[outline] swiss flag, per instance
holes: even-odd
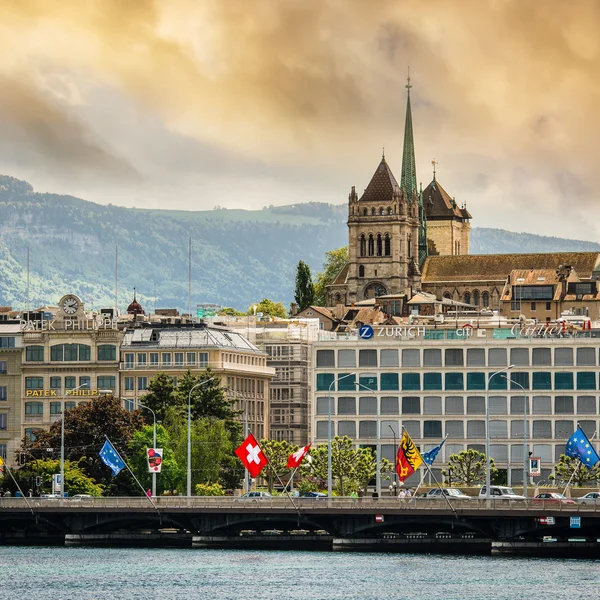
[[[268,463],[268,461],[255,437],[251,432],[238,448],[236,448],[235,453],[240,459],[252,477],[256,478],[261,471]]]
[[[287,468],[298,468],[300,465],[303,459],[310,450],[311,444],[302,447],[294,453],[288,457]]]

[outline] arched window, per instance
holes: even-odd
[[[490,303],[489,302],[489,292],[485,291],[482,295],[483,306],[486,308],[489,308]]]
[[[478,307],[480,302],[480,294],[478,290],[474,290],[473,293],[472,301],[473,305],[474,305]]]
[[[116,360],[116,346],[107,344],[103,344],[98,346],[98,361],[112,361]]]
[[[469,304],[471,304],[471,295],[469,292],[465,292],[464,295],[464,303]]]
[[[409,234],[407,237],[407,257],[410,258],[411,258],[411,237]]]
[[[385,214],[384,208],[382,207],[380,207],[379,210],[379,215],[382,216]]]
[[[451,295],[450,292],[444,292],[443,294],[443,298],[450,299],[453,297]]]
[[[365,276],[365,269],[364,265],[359,265],[359,277],[362,278]]]
[[[337,293],[339,294],[336,294],[336,302],[338,305],[341,301],[341,294]]]
[[[374,238],[372,234],[369,234],[368,245],[368,254],[369,256],[373,256],[374,254]]]
[[[390,239],[389,234],[385,234],[384,243],[384,250],[385,256],[391,256],[391,243]]]
[[[381,234],[377,234],[377,256],[382,256],[382,239]]]
[[[374,206],[371,210],[371,215],[374,216],[375,216],[376,212],[376,210]]]
[[[388,215],[392,215],[393,209],[392,211],[392,207],[388,207]]]
[[[360,256],[365,256],[366,254],[366,239],[364,234],[363,233],[360,237]]]
[[[367,208],[364,208],[363,211],[363,216],[367,216],[368,214]]]

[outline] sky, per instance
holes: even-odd
[[[63,192],[100,203],[135,207],[204,210],[218,207],[251,209],[310,201],[345,203],[352,185],[364,190],[377,166],[383,149],[394,174],[400,179],[408,68],[410,76],[418,180],[425,186],[432,180],[432,159],[437,162],[437,180],[459,204],[466,203],[474,224],[600,242],[600,207],[594,178],[600,167],[597,145],[600,137],[600,3],[595,0],[265,0],[88,0],[0,0],[0,173],[28,180],[37,191]]]

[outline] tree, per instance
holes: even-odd
[[[286,440],[282,441],[263,439],[260,442],[260,446],[268,459],[270,464],[265,466],[260,474],[267,479],[268,490],[272,494],[276,478],[275,472],[281,477],[284,474],[289,471],[287,467],[287,463],[289,455],[297,451],[299,447],[295,445],[291,445]]]
[[[217,313],[221,316],[232,316],[237,317],[246,316],[246,313],[242,312],[239,311],[231,307],[224,307]]]
[[[262,313],[263,315],[280,318],[285,318],[288,316],[284,305],[280,302],[274,302],[271,300],[265,298],[259,302],[250,306],[246,314],[250,315]],[[253,310],[255,306],[257,310]]]
[[[448,470],[442,470],[442,475],[448,478],[448,484],[456,483],[460,485],[470,486],[477,484],[484,483],[486,478],[486,455],[473,449],[470,449],[451,455],[448,460]],[[497,472],[493,459],[490,459],[490,475],[492,479]]]
[[[581,487],[588,483],[594,482],[595,484],[600,478],[600,462],[590,470],[583,465],[579,459],[574,458],[561,454],[559,458],[559,462],[555,464],[554,468],[555,474],[555,478],[565,484],[570,480],[575,487]]]
[[[135,432],[145,425],[140,411],[130,412],[122,408],[119,400],[111,395],[102,395],[65,412],[65,459],[77,462],[87,476],[115,492],[124,492],[126,487],[131,487],[131,475],[123,473],[114,478],[112,473],[100,459],[99,454],[107,436],[123,458],[127,458],[128,444]],[[23,440],[24,449],[30,452],[25,454],[26,457],[45,449],[51,448],[51,454],[54,459],[60,458],[61,438],[61,422],[56,420],[47,431],[41,431],[35,441]]]
[[[157,495],[182,487],[183,489],[184,469],[181,463],[177,461],[172,446],[170,436],[163,425],[157,425],[156,431],[157,447],[163,449],[161,472],[157,474]],[[130,466],[145,490],[151,486],[152,476],[148,469],[146,449],[153,446],[153,426],[148,425],[135,432],[129,444]]]
[[[163,372],[159,372],[149,381],[148,388],[149,393],[145,395],[141,398],[142,403],[154,411],[157,421],[164,421],[168,408],[174,404],[175,400],[174,392],[175,388],[173,378],[169,375]],[[147,419],[152,417],[149,413],[146,417],[146,422],[151,422]],[[181,400],[178,396],[177,400]]]
[[[310,268],[304,261],[300,260],[297,266],[296,277],[295,302],[297,303],[299,312],[311,306],[314,301],[315,291]]]
[[[206,484],[202,483],[196,485],[195,488],[196,495],[201,496],[224,496],[225,492],[220,484],[216,483],[210,484]]]
[[[315,291],[314,300],[314,304],[318,306],[327,306],[327,286],[331,284],[349,259],[349,255],[348,246],[344,246],[333,250],[325,252],[325,259],[322,272],[317,273],[314,287]]]

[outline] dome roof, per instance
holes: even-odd
[[[130,304],[127,309],[127,313],[135,315],[144,314],[144,312],[142,306],[137,302],[136,297],[136,292],[134,287],[134,298],[132,302]]]

